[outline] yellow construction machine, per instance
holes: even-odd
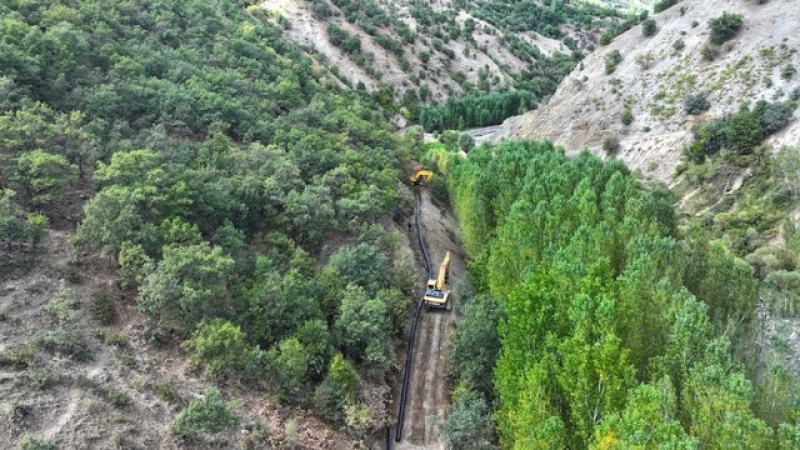
[[[450,290],[446,286],[448,279],[450,260],[450,253],[448,250],[439,270],[438,277],[430,279],[428,281],[425,294],[423,299],[425,304],[426,310],[433,308],[451,310],[450,299]]]
[[[421,185],[429,183],[433,176],[433,172],[429,170],[419,169],[421,170],[416,170],[414,175],[410,177],[410,181],[412,185]]]

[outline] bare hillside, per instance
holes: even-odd
[[[354,87],[362,82],[369,91],[377,90],[383,85],[393,85],[395,99],[401,99],[406,91],[424,86],[431,93],[420,99],[424,102],[440,102],[472,92],[496,92],[519,86],[517,81],[522,71],[531,70],[534,59],[520,50],[520,43],[506,40],[507,32],[456,7],[448,0],[425,3],[423,7],[432,14],[442,14],[435,17],[420,16],[420,3],[406,0],[376,1],[376,8],[365,13],[397,19],[400,26],[380,25],[373,29],[359,20],[348,19],[347,12],[327,0],[270,0],[261,5],[283,23],[286,36],[299,44],[324,65],[330,68],[338,79]],[[573,50],[585,50],[602,34],[603,19],[599,19],[597,28],[584,30],[562,24],[559,33],[573,40],[572,49],[561,39],[555,39],[533,31],[512,33],[515,38],[535,48],[541,58],[557,56],[568,59]],[[329,25],[339,27],[350,37],[360,40],[360,48],[352,52],[332,41]],[[385,37],[399,45],[395,50],[379,41]]]
[[[687,0],[653,17],[659,28],[654,36],[645,38],[640,25],[619,36],[609,45],[598,49],[564,80],[546,107],[506,121],[494,138],[548,138],[563,146],[572,154],[588,148],[594,153],[604,155],[602,141],[608,138],[620,140],[618,155],[632,167],[667,181],[672,180],[683,149],[692,140],[692,127],[722,114],[735,112],[742,102],[786,100],[800,85],[800,76],[791,74],[787,67],[800,67],[800,35],[800,8],[796,0],[774,0],[762,5],[752,1],[714,0]],[[719,46],[710,46],[718,55],[710,62],[703,55],[703,49],[709,46],[709,20],[720,16],[724,11],[744,15],[744,26],[734,39]],[[711,105],[709,112],[699,116],[686,115],[682,104],[688,95],[706,92]],[[800,140],[800,121],[795,119],[783,130],[769,139],[775,148]],[[607,73],[606,59],[615,50],[623,57],[613,73]],[[627,107],[633,114],[633,122],[627,126],[620,120]]]

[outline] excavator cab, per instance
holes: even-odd
[[[415,171],[414,175],[410,177],[410,181],[412,185],[421,185],[429,183],[433,176],[433,172],[429,170],[420,169]]]

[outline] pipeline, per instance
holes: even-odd
[[[407,347],[407,354],[402,388],[401,393],[395,440],[397,442],[401,441],[404,422],[404,417],[408,387],[412,361],[414,340],[418,322],[424,301],[420,298],[412,324]],[[432,278],[431,266],[427,250],[424,244],[420,220],[421,210],[421,201],[419,192],[416,192],[416,226],[419,243],[427,269],[428,274],[428,278]]]

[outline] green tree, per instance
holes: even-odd
[[[722,16],[709,20],[709,28],[711,32],[711,42],[715,44],[719,45],[733,38],[741,28],[744,20],[742,15],[738,14],[733,14],[725,12]]]
[[[268,371],[270,375],[270,380],[276,390],[279,397],[284,401],[296,401],[302,397],[302,391],[306,385],[309,366],[309,357],[308,353],[301,343],[295,338],[289,338],[282,341],[278,344],[277,349],[273,349]]]
[[[25,199],[35,206],[40,207],[48,205],[59,198],[65,189],[76,181],[78,171],[77,166],[71,165],[63,156],[50,154],[40,150],[35,150],[28,152],[22,153],[13,159],[8,180],[15,186],[19,187]]]
[[[458,146],[459,150],[463,152],[468,153],[475,147],[475,139],[468,133],[461,133],[458,138]]]
[[[651,19],[648,19],[642,22],[642,34],[647,37],[651,36],[655,34],[657,30],[657,24],[655,20]]]
[[[189,330],[202,320],[229,316],[234,310],[228,285],[234,261],[218,248],[212,248],[205,244],[183,247],[168,247],[164,249],[163,258],[146,278],[140,288],[138,307],[145,315],[164,324]]]
[[[181,345],[192,353],[191,359],[194,364],[201,366],[205,366],[212,375],[225,376],[235,376],[243,369],[248,349],[245,343],[245,336],[239,327],[224,319],[214,319],[210,321],[201,321],[194,330],[190,339]]]
[[[392,353],[388,344],[389,330],[389,323],[388,314],[385,303],[377,299],[370,299],[362,287],[351,284],[345,289],[338,316],[334,325],[340,344],[346,355],[358,362],[362,361],[369,366],[379,370],[391,361]]]

